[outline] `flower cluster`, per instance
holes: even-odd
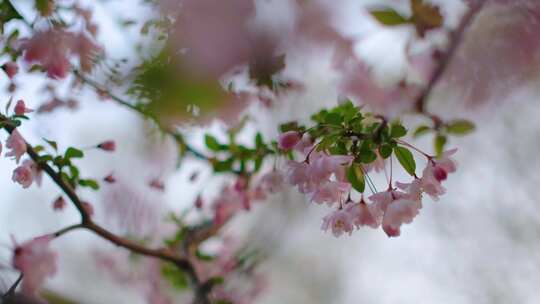
[[[422,197],[425,193],[435,200],[446,191],[442,184],[449,174],[456,171],[456,163],[451,157],[457,149],[447,151],[438,156],[430,156],[400,139],[408,132],[398,121],[389,125],[384,118],[363,116],[359,109],[347,102],[329,111],[324,110],[313,116],[316,126],[309,129],[293,124],[284,125],[285,130],[280,137],[277,146],[291,157],[295,154],[300,156],[300,161],[288,160],[285,169],[285,178],[288,183],[297,187],[300,192],[306,194],[310,201],[320,204],[324,203],[336,209],[323,218],[322,230],[330,230],[337,237],[345,233],[351,234],[356,227],[367,226],[373,228],[381,227],[389,237],[399,236],[401,225],[412,222],[422,207]],[[394,156],[401,165],[414,179],[410,183],[394,182],[387,175],[388,187],[386,191],[378,192],[368,174],[384,171],[389,168],[392,173],[392,160]],[[421,177],[416,176],[416,162],[409,148],[413,148],[427,158],[426,166]],[[366,183],[373,193],[365,199]],[[360,201],[356,202],[351,198],[356,196],[355,192],[360,194]]]

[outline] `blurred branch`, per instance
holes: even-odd
[[[426,103],[431,93],[438,82],[443,75],[456,53],[461,44],[466,30],[485,4],[486,0],[477,0],[472,6],[464,16],[463,16],[459,25],[450,35],[450,44],[446,51],[441,55],[440,62],[430,79],[427,86],[417,98],[415,103],[416,111],[420,113],[426,113],[433,119],[433,115],[429,115],[426,111]]]
[[[17,287],[19,285],[23,278],[23,275],[22,272],[14,283],[6,292],[2,297],[2,299],[6,298],[14,294]]]
[[[210,158],[206,156],[201,152],[192,147],[186,143],[182,135],[178,132],[164,126],[155,115],[147,111],[142,108],[132,104],[120,97],[114,94],[107,89],[105,87],[94,80],[89,78],[84,75],[79,71],[77,69],[73,69],[74,75],[83,83],[87,85],[100,92],[105,92],[111,99],[119,104],[128,108],[138,113],[154,122],[157,127],[164,133],[169,135],[180,145],[188,152],[195,157],[203,160],[210,161]]]
[[[81,223],[70,226],[60,230],[53,235],[57,237],[62,235],[67,232],[83,228],[91,231],[101,237],[120,247],[122,247],[140,255],[157,258],[166,261],[171,262],[188,275],[195,290],[195,295],[194,304],[205,304],[210,302],[208,295],[210,291],[205,282],[200,281],[193,266],[187,257],[181,256],[166,248],[160,248],[156,249],[148,248],[130,240],[116,235],[105,228],[95,223],[84,207],[83,203],[74,190],[61,176],[59,172],[57,172],[45,162],[40,161],[40,157],[30,144],[26,143],[26,152],[30,157],[62,190],[70,199],[81,215]],[[3,128],[10,134],[16,129],[5,115],[0,115],[0,122],[4,122]]]

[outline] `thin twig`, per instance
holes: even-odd
[[[21,273],[18,278],[14,283],[7,291],[2,297],[2,298],[6,298],[14,294],[16,289],[22,280],[24,275]]]
[[[120,247],[122,247],[140,255],[157,258],[166,261],[171,262],[188,275],[192,283],[196,297],[193,303],[209,303],[208,293],[201,293],[201,282],[198,277],[194,268],[189,259],[174,253],[172,250],[165,248],[156,249],[148,248],[130,240],[116,235],[105,228],[93,222],[90,216],[83,206],[83,203],[74,190],[69,184],[62,179],[61,175],[45,162],[40,161],[38,153],[34,150],[32,146],[26,143],[26,152],[30,157],[53,181],[70,199],[81,215],[81,223],[69,226],[54,233],[56,237],[77,229],[86,229]],[[10,134],[16,129],[9,123],[9,119],[0,114],[0,121],[5,122],[2,127]]]
[[[480,0],[475,3],[463,17],[458,27],[453,31],[451,33],[450,43],[448,49],[443,53],[439,64],[433,74],[432,74],[427,86],[418,97],[415,104],[417,113],[425,113],[427,109],[425,109],[427,100],[438,82],[454,57],[463,39],[465,32],[485,3],[485,0]]]

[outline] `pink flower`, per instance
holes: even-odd
[[[25,153],[27,148],[26,143],[16,128],[11,134],[7,140],[6,143],[6,147],[12,150],[5,155],[8,157],[13,157],[15,158],[17,164],[19,162],[21,157]]]
[[[439,196],[446,192],[445,188],[441,184],[442,181],[446,180],[448,174],[456,171],[456,164],[454,160],[449,157],[457,151],[457,149],[453,149],[445,152],[443,154],[440,158],[436,159],[430,159],[427,164],[426,168],[423,170],[423,174],[421,178],[421,185],[424,192],[431,196],[434,200],[438,200]]]
[[[19,69],[18,65],[14,62],[8,62],[4,64],[3,64],[1,68],[3,69],[7,76],[11,79],[17,74]]]
[[[304,162],[289,161],[287,162],[286,173],[285,178],[287,182],[293,185],[297,185],[299,188],[299,192],[306,193],[312,189],[308,187],[309,181],[308,164]]]
[[[57,272],[57,254],[49,248],[50,241],[55,238],[51,235],[47,235],[35,238],[20,245],[15,244],[15,247],[12,262],[13,267],[18,270],[23,274],[22,289],[24,293],[35,295],[42,285],[47,277],[51,277]]]
[[[344,233],[348,233],[351,235],[354,227],[353,222],[354,224],[354,218],[351,213],[343,209],[339,209],[334,211],[323,218],[323,222],[321,228],[324,231],[331,229],[334,236],[337,237],[341,236]]]
[[[103,142],[97,145],[98,148],[103,150],[106,151],[111,152],[115,151],[116,147],[115,141],[111,140],[109,140],[104,142]]]
[[[422,197],[422,183],[420,179],[415,179],[410,183],[406,183],[396,182],[396,186],[400,189],[404,191],[405,191],[406,195],[405,198],[417,201],[421,201]]]
[[[377,228],[380,224],[381,219],[381,215],[376,212],[379,210],[372,208],[373,204],[368,206],[363,200],[359,203],[353,204],[348,204],[345,208],[346,211],[350,213],[354,220],[354,225],[358,228],[361,226],[368,226],[372,228]]]
[[[24,115],[24,114],[33,112],[34,110],[27,108],[24,101],[22,100],[18,100],[14,109],[15,114],[18,115]]]
[[[414,218],[418,214],[421,207],[420,201],[415,201],[407,199],[398,199],[390,204],[387,208],[384,214],[382,225],[385,232],[389,237],[396,237],[400,235],[400,228],[402,224],[407,223],[411,223]]]
[[[34,179],[34,175],[33,170],[30,164],[25,161],[22,165],[18,167],[13,171],[12,180],[22,185],[23,188],[29,188],[32,183]]]
[[[50,29],[46,31],[36,32],[32,38],[23,43],[23,48],[25,51],[24,59],[28,62],[37,62],[43,66],[47,71],[47,75],[52,78],[65,78],[70,66],[67,56],[71,46],[71,34],[62,30]]]
[[[311,192],[310,200],[314,202],[319,204],[326,203],[330,205],[336,202],[342,202],[345,198],[347,194],[351,191],[351,184],[343,182],[330,181],[318,186],[312,194]]]
[[[269,193],[275,193],[280,191],[283,187],[284,182],[284,178],[282,174],[276,170],[272,170],[272,171],[265,174],[261,177],[259,184],[259,186],[264,192]]]
[[[59,196],[53,203],[53,210],[55,211],[59,211],[64,209],[66,205],[66,203],[63,197],[61,196]]]
[[[296,131],[289,131],[280,135],[278,141],[278,147],[282,150],[288,151],[295,147],[300,141],[302,138],[302,134]]]

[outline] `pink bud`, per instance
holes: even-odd
[[[108,183],[112,183],[111,184],[116,182],[116,180],[112,173],[103,178],[104,181]]]
[[[109,140],[101,143],[97,145],[97,147],[105,151],[107,151],[111,152],[115,151],[116,147],[115,143],[113,140]]]
[[[165,190],[165,186],[163,182],[157,178],[150,181],[149,186],[153,188],[158,190],[163,191]]]
[[[2,68],[8,77],[11,79],[17,74],[19,69],[17,64],[14,62],[8,62],[3,65],[2,64]]]
[[[438,166],[435,166],[433,170],[433,174],[436,180],[440,182],[446,180],[448,175],[446,171],[442,168]]]
[[[199,195],[198,195],[194,204],[197,210],[198,209],[202,209],[203,205],[203,201],[201,196]]]
[[[65,209],[66,203],[63,197],[61,196],[59,196],[53,203],[53,210],[58,211]]]
[[[289,131],[280,135],[278,142],[278,147],[281,149],[286,151],[292,149],[300,141],[302,137],[300,132],[295,131]]]
[[[92,205],[90,203],[86,202],[82,202],[82,206],[83,208],[90,217],[92,217],[94,214],[94,209]]]
[[[14,109],[16,115],[23,115],[27,113],[33,112],[33,110],[26,107],[25,102],[22,100],[18,100]]]

